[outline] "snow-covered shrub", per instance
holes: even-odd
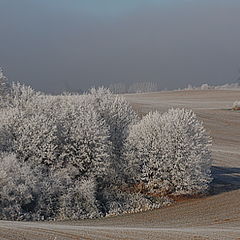
[[[235,110],[240,110],[240,101],[235,101],[233,104],[232,109]]]
[[[33,169],[26,163],[20,162],[15,155],[2,153],[0,157],[0,219],[15,220],[37,220],[46,219],[49,217],[54,217],[57,212],[56,210],[58,206],[57,202],[60,192],[60,185],[58,184],[58,179],[52,178],[42,169]]]
[[[0,219],[19,220],[29,218],[34,204],[34,196],[36,196],[38,192],[36,187],[37,183],[37,178],[32,174],[32,170],[30,168],[27,164],[19,162],[14,155],[1,154],[0,159]]]
[[[75,180],[78,173],[77,169],[60,169],[56,171],[52,171],[43,166],[35,167],[34,169],[29,167],[27,163],[22,163],[13,155],[1,154],[0,159],[0,219],[17,220],[37,220],[60,219],[75,219],[99,217],[100,213],[98,209],[98,204],[95,196],[96,190],[96,185],[93,179],[87,180]]]
[[[110,188],[104,189],[101,194],[102,194],[102,200],[104,212],[107,216],[117,215],[121,214],[132,213],[140,212],[159,208],[168,205],[172,201],[168,198],[160,197],[154,197],[148,196],[138,192],[132,192],[124,191],[116,187],[112,187]]]
[[[69,181],[65,185],[65,189],[60,197],[60,203],[59,214],[58,218],[63,219],[78,219],[93,218],[100,217],[101,215],[96,197],[97,185],[94,179],[83,180],[79,180],[71,181],[69,177]]]
[[[210,141],[201,122],[197,120],[196,115],[191,111],[183,109],[172,109],[162,115],[157,112],[150,113],[146,116],[138,123],[132,127],[126,143],[126,157],[129,161],[129,171],[132,179],[136,182],[143,182],[146,191],[157,192],[162,195],[167,194],[193,194],[203,192],[207,189],[208,184],[211,180],[210,171],[211,158],[209,149]]]
[[[34,206],[31,213],[31,220],[48,220],[55,219],[58,217],[60,205],[60,198],[63,192],[66,188],[61,178],[59,178],[55,171],[46,166],[42,165],[43,166],[38,166],[33,168],[32,171],[36,177],[37,179],[37,184],[36,189],[37,193],[35,197]]]

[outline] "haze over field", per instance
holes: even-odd
[[[37,89],[50,92],[84,90],[94,85],[107,85],[118,82],[129,82],[146,81],[159,82],[162,88],[173,88],[184,87],[188,84],[199,85],[206,82],[210,84],[220,84],[237,81],[240,62],[240,50],[239,46],[240,38],[239,24],[240,20],[240,1],[232,0],[193,0],[123,0],[119,1],[115,0],[43,0],[39,1],[27,0],[0,0],[0,65],[3,66],[11,80],[29,84]]]

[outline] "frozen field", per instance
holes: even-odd
[[[86,239],[90,240],[99,239],[105,240],[110,239],[138,240],[143,239],[200,239],[240,239],[240,130],[240,112],[235,112],[230,110],[233,102],[240,99],[240,91],[224,90],[208,90],[204,91],[182,91],[126,95],[127,98],[139,113],[143,114],[151,110],[158,110],[162,112],[171,107],[184,107],[193,109],[197,115],[203,122],[209,133],[213,138],[213,157],[214,161],[212,170],[215,178],[211,187],[211,195],[200,199],[191,199],[180,201],[170,207],[143,213],[114,217],[102,219],[72,222],[50,223],[0,222],[0,239],[3,240],[30,240],[34,239],[39,240],[52,239],[50,240]]]

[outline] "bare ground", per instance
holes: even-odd
[[[141,213],[101,219],[73,222],[45,223],[32,223],[0,221],[0,240],[18,240],[23,239],[28,240],[32,239],[41,240],[50,239],[48,240],[89,239],[117,239],[121,240],[160,239],[166,240],[175,239],[193,239],[197,240],[208,239],[240,239],[240,149],[239,145],[240,141],[240,112],[230,111],[233,102],[240,99],[240,91],[222,90],[207,90],[205,91],[182,91],[126,95],[127,98],[139,113],[144,114],[151,110],[158,110],[162,112],[172,107],[184,107],[193,109],[197,115],[203,122],[209,133],[213,138],[213,166],[212,171],[214,176],[214,180],[211,186],[210,195],[199,199],[189,199],[185,201],[178,202],[174,205],[157,210]]]

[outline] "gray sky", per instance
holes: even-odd
[[[0,0],[0,64],[4,69],[9,79],[32,85],[35,89],[51,92],[70,90],[86,89],[92,86],[107,85],[111,83],[124,82],[152,81],[159,82],[162,88],[173,88],[184,87],[188,84],[199,85],[206,82],[210,84],[220,84],[236,81],[239,73],[240,65],[240,0],[234,0]]]

